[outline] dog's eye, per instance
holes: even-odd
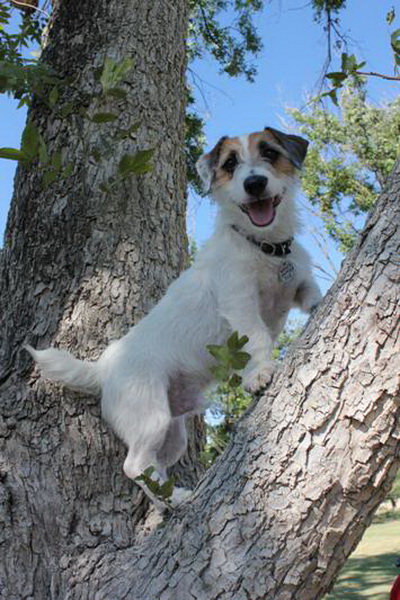
[[[232,173],[235,169],[238,163],[238,160],[236,154],[232,153],[223,164],[222,167],[225,171]]]
[[[259,151],[262,158],[269,161],[270,163],[275,162],[278,158],[280,154],[279,151],[278,151],[271,147],[267,144],[263,142],[262,141],[259,145]]]

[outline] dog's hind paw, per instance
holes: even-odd
[[[172,508],[176,508],[180,506],[189,499],[192,495],[192,490],[180,487],[174,487],[172,495],[169,501]]]
[[[248,375],[244,377],[244,381],[243,383],[246,390],[253,393],[265,387],[269,384],[271,380],[276,367],[276,362],[270,361],[261,368],[257,369],[253,369]]]

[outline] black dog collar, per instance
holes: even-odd
[[[280,243],[272,243],[264,241],[257,241],[254,237],[243,232],[237,227],[232,224],[231,226],[233,230],[243,236],[249,241],[255,245],[264,253],[268,255],[279,257],[284,257],[291,253],[291,245],[294,238],[290,238]]]

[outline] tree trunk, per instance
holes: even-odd
[[[229,599],[318,600],[328,591],[338,571],[370,522],[375,509],[387,494],[397,469],[400,446],[398,426],[399,412],[399,337],[400,164],[399,164],[355,248],[346,261],[337,282],[274,378],[269,390],[258,399],[240,423],[234,441],[224,455],[200,483],[191,502],[171,516],[163,528],[154,532],[144,541],[117,552],[106,539],[94,548],[81,546],[62,571],[58,598],[95,599],[163,600],[194,598],[198,600]]]
[[[22,345],[27,342],[41,348],[55,343],[85,357],[97,357],[111,340],[120,336],[154,304],[188,261],[185,225],[186,186],[183,148],[185,113],[185,39],[187,28],[187,0],[153,3],[140,0],[65,0],[56,3],[44,58],[68,83],[61,89],[59,98],[52,110],[36,98],[29,119],[39,128],[50,156],[61,150],[63,164],[73,163],[73,174],[46,187],[37,165],[19,166],[4,248],[0,254],[0,342],[0,446],[1,518],[0,594],[1,598],[61,598],[62,573],[82,550],[104,545],[117,550],[129,547],[146,531],[148,504],[139,488],[121,473],[125,449],[101,420],[98,400],[65,391],[38,378]],[[100,185],[116,172],[122,155],[150,148],[155,149],[152,172],[118,181],[110,193],[101,192]],[[120,85],[127,93],[126,99],[111,96],[99,99],[100,85],[95,69],[102,69],[107,56],[118,62],[130,56],[135,66]],[[96,162],[92,156],[117,130],[139,123],[131,139],[113,142],[112,155]],[[200,469],[194,458],[194,440],[180,473],[184,483],[193,485]],[[118,113],[118,120],[111,124],[95,124],[84,115],[97,112]]]

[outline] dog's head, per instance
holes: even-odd
[[[275,222],[284,220],[290,207],[286,205],[292,200],[297,181],[296,169],[300,169],[306,155],[308,142],[299,136],[286,134],[269,127],[262,131],[234,138],[222,137],[212,151],[201,157],[197,163],[197,169],[206,189],[211,192],[215,200],[229,212],[234,222],[243,221],[243,212],[246,217],[245,222],[252,228],[270,228]]]

